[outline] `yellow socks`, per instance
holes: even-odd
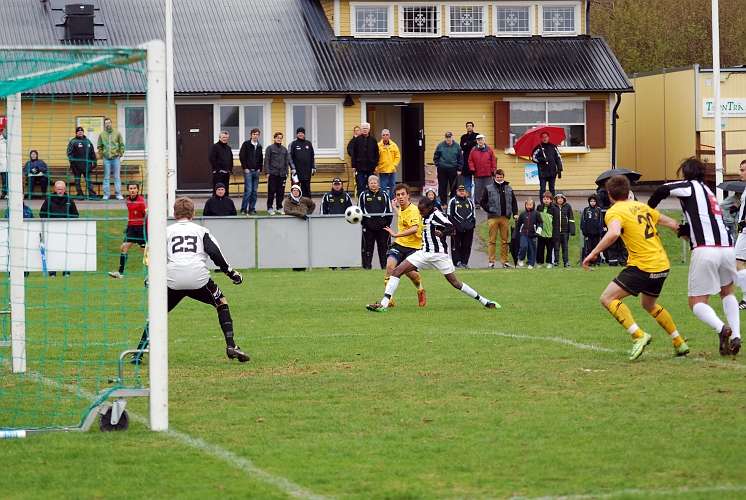
[[[412,282],[413,283],[417,290],[420,290],[424,287],[422,287],[420,275],[418,274],[416,279],[413,279]]]
[[[644,336],[644,332],[638,327],[633,318],[631,312],[627,306],[618,299],[611,302],[608,308],[609,311],[614,317],[631,335],[633,339],[639,339]]]
[[[674,348],[678,348],[684,341],[677,330],[672,318],[668,312],[660,305],[656,304],[654,310],[650,312],[650,315],[655,318],[658,323],[666,332],[672,340]]]

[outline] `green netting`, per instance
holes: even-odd
[[[8,190],[9,200],[24,196],[34,218],[24,220],[23,261],[11,263],[6,199],[0,206],[0,248],[0,309],[5,310],[0,335],[0,429],[52,429],[80,427],[89,411],[116,388],[141,388],[141,379],[147,380],[146,369],[125,363],[123,380],[117,380],[120,352],[136,347],[146,322],[145,268],[141,249],[137,243],[130,248],[123,279],[111,278],[107,272],[118,271],[127,218],[126,201],[116,199],[113,173],[110,179],[110,201],[77,196],[67,150],[77,126],[82,126],[95,149],[106,117],[112,120],[114,128],[123,134],[125,145],[121,176],[121,194],[127,197],[127,182],[136,182],[141,192],[147,195],[145,151],[146,67],[142,49],[79,47],[64,48],[0,48],[0,114],[8,116],[8,134],[12,134],[14,120],[21,120],[21,161],[10,155],[7,170],[22,170],[33,149],[46,164],[49,183],[45,198],[39,185],[30,193],[27,174],[23,174],[22,188]],[[10,266],[21,266],[28,274],[25,283],[26,372],[12,372],[10,297]],[[80,216],[40,218],[40,210],[46,199],[48,208],[54,203],[56,181],[64,181]],[[99,198],[104,192],[104,160],[96,158],[96,167],[81,178],[81,188],[87,196],[90,187]],[[7,97],[22,91],[21,116],[11,116]],[[57,276],[45,275],[39,242],[44,242],[47,270]]]

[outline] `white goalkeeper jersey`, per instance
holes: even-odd
[[[181,220],[167,228],[167,279],[168,287],[175,290],[184,290],[197,289],[205,286],[210,278],[210,271],[207,265],[208,256],[223,272],[227,272],[230,268],[226,262],[215,239],[211,237],[209,230],[188,220]]]

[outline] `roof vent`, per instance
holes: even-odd
[[[94,26],[94,4],[68,4],[64,6],[65,20],[65,39],[73,41],[93,41],[95,37]]]

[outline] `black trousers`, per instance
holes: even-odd
[[[378,254],[380,265],[382,269],[386,269],[386,256],[390,241],[390,236],[388,232],[383,229],[376,230],[363,227],[362,236],[362,263],[364,269],[371,269],[373,255],[374,245],[377,245]]]
[[[95,197],[96,193],[91,182],[90,175],[92,170],[88,169],[84,172],[78,172],[73,169],[74,184],[77,196],[85,196],[81,184],[81,179],[84,175],[86,182],[86,186],[90,197]]]
[[[456,264],[460,263],[463,265],[467,265],[471,253],[474,231],[475,230],[468,230],[463,232],[459,231],[455,232],[451,238],[452,250],[452,261]]]
[[[281,210],[283,208],[284,188],[285,190],[286,177],[283,177],[272,174],[268,175],[267,202],[268,211],[273,208],[273,201],[276,201],[277,210]]]
[[[600,241],[601,237],[600,235],[586,235],[585,238],[585,249],[583,259],[597,246]],[[600,264],[601,260],[600,253],[593,263]]]
[[[28,197],[29,201],[32,198],[34,189],[37,184],[40,186],[41,194],[42,196],[46,197],[47,189],[49,185],[49,179],[45,174],[40,176],[27,176],[28,182]]]
[[[305,197],[312,198],[311,189],[311,181],[310,179],[308,180],[299,180],[300,187],[302,191],[302,196]]]
[[[543,265],[541,264],[548,263],[553,264],[557,263],[557,257],[553,254],[555,246],[555,241],[551,238],[547,238],[537,237],[537,254],[536,261],[538,265]],[[546,254],[546,260],[544,259]]]
[[[456,193],[458,174],[456,169],[451,169],[437,168],[438,190],[439,197],[444,207],[448,204],[450,198],[454,197]]]
[[[560,251],[560,247],[562,250],[562,258],[564,264],[569,264],[568,246],[569,238],[569,233],[560,233],[555,241],[555,263],[559,263]]]
[[[223,173],[219,172],[214,172],[212,181],[213,185],[213,194],[215,194],[215,186],[218,182],[224,184],[226,191],[226,195],[230,194],[229,193],[229,189],[231,173],[227,172]]]

